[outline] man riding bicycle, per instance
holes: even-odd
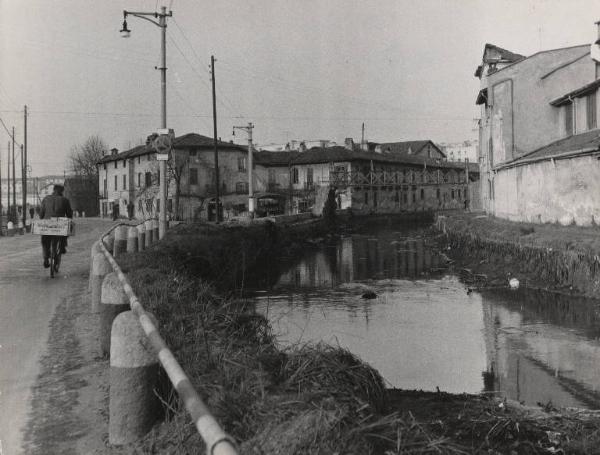
[[[48,219],[54,217],[63,217],[72,218],[73,212],[68,198],[63,196],[64,186],[56,184],[53,188],[53,193],[45,197],[41,203],[40,218],[43,219]],[[47,269],[50,265],[50,251],[52,236],[48,235],[42,235],[41,240],[43,252],[44,266]],[[60,250],[61,254],[66,254],[67,237],[61,237],[61,246]]]

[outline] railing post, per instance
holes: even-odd
[[[102,252],[100,248],[100,241],[96,241],[92,246],[91,251],[90,261],[88,291],[90,291],[91,293],[92,285],[93,265],[93,261],[94,255],[98,253],[102,254]]]
[[[127,226],[121,225],[122,226],[117,226],[114,232],[114,246],[112,256],[116,258],[127,251],[127,244],[128,228]]]
[[[158,382],[159,365],[157,359],[143,330],[136,315],[131,311],[126,311],[118,315],[114,320],[112,327],[110,355],[109,428],[109,443],[119,445],[126,444],[142,437],[149,432],[162,413],[161,403],[155,393]],[[153,322],[157,325],[154,317],[148,313]]]
[[[138,251],[138,231],[136,227],[131,227],[128,229],[127,242],[127,252],[130,253],[134,253]]]
[[[111,337],[111,330],[113,322],[117,315],[130,309],[129,301],[118,278],[118,276],[115,272],[111,272],[104,277],[101,287],[101,295],[100,342],[100,347],[102,356],[107,358],[110,353]]]
[[[153,223],[151,219],[144,221],[145,226],[146,236],[146,248],[152,245],[153,241],[154,241],[153,236]]]
[[[100,311],[100,305],[102,282],[105,276],[112,271],[110,264],[103,253],[101,252],[93,255],[91,282],[91,307],[92,313],[96,313]]]
[[[138,234],[138,250],[142,252],[145,248],[146,244],[146,234],[145,223],[141,223],[137,226]]]
[[[108,252],[112,254],[114,250],[114,244],[115,240],[113,231],[110,234],[106,236],[103,240],[105,245]]]
[[[160,239],[159,232],[159,223],[158,219],[153,219],[152,224],[153,222],[153,234],[154,242],[156,242]]]

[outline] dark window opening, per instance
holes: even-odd
[[[190,185],[198,185],[198,169],[196,168],[190,168],[189,173],[190,171],[189,180]]]

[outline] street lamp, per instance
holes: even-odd
[[[127,17],[129,15],[146,20],[157,26],[161,29],[161,67],[157,69],[161,70],[161,130],[167,129],[166,102],[166,24],[166,17],[172,17],[172,11],[166,12],[166,7],[162,6],[160,13],[156,12],[143,12],[123,11],[124,19],[122,27],[120,31],[122,37],[126,38],[130,37],[131,32],[128,28]],[[167,228],[166,211],[166,205],[167,187],[166,183],[167,171],[167,161],[159,161],[160,176],[159,189],[159,238],[164,237]]]

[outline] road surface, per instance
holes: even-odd
[[[0,237],[0,455],[66,453],[93,453],[80,447],[91,434],[89,426],[97,425],[92,414],[101,412],[103,404],[94,402],[102,397],[89,375],[98,376],[97,368],[106,367],[106,363],[92,357],[96,348],[93,316],[89,314],[89,296],[87,291],[91,246],[113,222],[96,218],[80,218],[76,220],[76,236],[69,239],[68,253],[64,256],[58,276],[51,280],[48,269],[43,268],[39,235],[28,234],[11,237]],[[81,413],[82,406],[91,412]]]

